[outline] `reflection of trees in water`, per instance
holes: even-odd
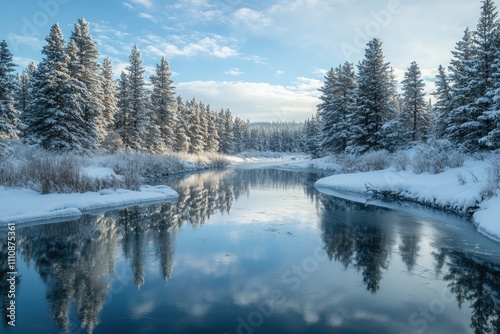
[[[46,297],[49,304],[49,313],[64,333],[70,331],[69,315],[72,301],[75,305],[77,315],[80,320],[82,328],[86,328],[90,334],[98,323],[98,316],[103,306],[114,267],[114,250],[118,241],[116,237],[114,220],[103,217],[84,217],[79,221],[23,228],[17,230],[18,242],[18,248],[23,259],[28,263],[32,263],[47,287]]]
[[[328,196],[319,196],[322,207],[320,211],[325,249],[330,259],[342,263],[345,268],[352,267],[360,271],[367,289],[374,294],[378,291],[384,271],[387,267],[396,238],[398,233],[400,242],[398,249],[402,260],[407,267],[408,273],[412,271],[419,255],[421,226],[416,222],[409,222],[399,221],[395,224],[387,225],[399,225],[399,230],[389,230],[384,226],[388,219],[401,219],[396,215],[384,214],[388,210]],[[456,297],[460,308],[466,300],[472,309],[471,320],[471,327],[476,334],[491,333],[500,333],[500,264],[471,256],[455,250],[451,251],[446,248],[440,248],[438,252],[432,253],[436,261],[435,267],[436,275],[440,276],[444,273],[443,279],[449,282],[448,288]]]
[[[346,269],[351,266],[361,272],[365,285],[370,292],[374,293],[378,291],[383,274],[383,270],[387,269],[391,253],[391,249],[395,242],[394,232],[386,229],[380,224],[369,224],[368,222],[377,221],[388,216],[383,214],[387,209],[371,206],[367,207],[363,204],[352,202],[338,198],[326,196],[320,196],[323,207],[321,214],[321,221],[326,252],[331,259],[342,263]]]
[[[441,248],[438,253],[433,253],[437,261],[437,270],[441,271],[445,265],[449,268],[443,278],[449,282],[448,287],[454,294],[460,307],[462,307],[465,301],[468,301],[472,310],[471,321],[471,327],[476,334],[491,333],[500,333],[500,264],[494,263],[471,255],[456,251],[450,251],[445,248]]]
[[[91,334],[99,322],[99,315],[104,305],[115,270],[115,262],[120,248],[131,266],[132,274],[131,279],[138,288],[145,283],[145,247],[155,246],[154,253],[158,260],[162,277],[166,282],[172,277],[172,267],[175,256],[175,235],[178,228],[185,223],[200,225],[204,223],[216,212],[229,213],[234,202],[242,196],[248,196],[251,188],[255,186],[281,189],[304,184],[305,174],[276,170],[237,170],[239,171],[211,172],[194,175],[180,182],[176,187],[181,197],[175,202],[140,206],[109,212],[100,216],[85,216],[76,221],[18,228],[17,233],[18,249],[22,258],[29,266],[31,262],[47,287],[46,297],[49,304],[49,313],[63,332],[71,332],[70,314],[71,306],[74,304],[81,328]],[[2,303],[8,302],[4,277],[7,271],[6,262],[2,261],[0,268],[0,287]],[[1,245],[0,254],[3,259],[7,259],[6,246]],[[6,323],[6,315],[3,310],[4,326]],[[2,240],[7,239],[0,233]]]

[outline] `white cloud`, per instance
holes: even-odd
[[[232,17],[233,23],[243,25],[248,29],[256,31],[257,30],[263,30],[267,28],[271,24],[271,20],[262,13],[248,8],[240,8],[234,12]]]
[[[156,20],[151,14],[143,13],[139,13],[138,16],[145,19],[150,20],[154,22],[156,22]]]
[[[35,37],[32,36],[22,35],[12,33],[7,35],[8,39],[7,41],[9,45],[9,46],[12,50],[16,50],[19,45],[24,45],[32,47],[36,49],[41,49],[44,45],[44,41]]]
[[[256,55],[251,55],[247,56],[244,56],[240,58],[240,59],[253,62],[256,64],[264,65],[268,64],[266,58]]]
[[[299,78],[293,85],[286,86],[260,82],[224,81],[202,81],[180,82],[176,84],[177,90],[182,96],[196,96],[197,99],[209,104],[216,109],[229,107],[235,116],[254,121],[302,121],[315,112],[318,101],[316,88],[319,83],[317,79]]]
[[[153,7],[153,4],[151,0],[131,0],[131,2],[149,9]]]
[[[14,63],[22,68],[26,68],[32,61],[35,65],[38,62],[32,59],[23,57],[19,57],[13,56],[13,61]]]
[[[223,40],[220,36],[204,37],[196,41],[191,42],[181,46],[175,45],[167,41],[156,35],[151,35],[145,36],[145,39],[149,45],[145,47],[145,52],[155,56],[164,56],[168,57],[181,56],[192,57],[200,55],[207,55],[223,59],[236,56],[238,55],[238,51],[229,46],[223,44]]]
[[[228,75],[238,76],[242,74],[244,74],[244,72],[240,71],[239,68],[231,68],[230,70],[223,72]]]

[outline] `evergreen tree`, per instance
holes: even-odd
[[[332,69],[325,75],[325,85],[319,90],[324,94],[319,98],[324,102],[317,106],[321,115],[322,123],[321,144],[324,149],[336,153],[342,152],[346,149],[348,141],[351,135],[350,113],[354,103],[354,91],[356,87],[354,68],[352,64],[347,62],[334,70]]]
[[[126,68],[128,72],[127,76],[128,80],[128,107],[127,121],[128,129],[127,140],[122,137],[125,147],[137,151],[141,150],[143,145],[143,134],[149,132],[151,124],[148,114],[151,106],[148,100],[145,81],[144,80],[144,72],[143,63],[140,50],[135,45],[129,57],[130,64]]]
[[[219,138],[217,126],[217,117],[216,113],[210,110],[210,106],[207,106],[206,111],[207,109],[207,127],[208,137],[206,142],[205,151],[210,152],[217,152],[219,149]]]
[[[474,72],[475,62],[472,34],[468,28],[464,32],[462,40],[457,43],[455,49],[452,53],[454,57],[449,68],[451,74],[452,86],[452,109],[449,114],[446,136],[452,143],[468,148],[476,147],[476,143],[468,140],[468,138],[471,128],[477,128],[477,121],[470,112],[470,106],[475,102],[476,98],[474,90],[471,86],[475,76]]]
[[[188,114],[187,109],[183,102],[181,97],[179,95],[176,100],[177,114],[180,116],[176,125],[176,129],[175,133],[176,135],[175,150],[178,152],[188,152],[190,145],[190,139],[188,135],[188,131],[187,114]]]
[[[74,29],[71,35],[68,47],[74,49],[74,53],[70,58],[70,75],[84,85],[87,91],[83,93],[82,99],[84,100],[84,116],[88,126],[88,136],[93,138],[97,142],[100,138],[101,142],[106,136],[106,124],[99,123],[103,109],[103,98],[100,74],[101,70],[98,62],[99,52],[93,39],[90,33],[90,25],[84,18],[80,18],[74,25]]]
[[[146,91],[147,97],[147,106],[143,114],[143,131],[142,144],[141,151],[147,152],[155,154],[159,154],[165,152],[165,144],[163,139],[161,136],[161,131],[160,126],[158,123],[158,118],[155,112],[151,103],[150,95],[148,91]]]
[[[224,113],[223,121],[224,133],[223,152],[227,154],[233,153],[234,149],[234,120],[231,112],[229,108],[226,108],[226,109]]]
[[[57,24],[52,27],[49,35],[46,39],[47,43],[42,50],[43,58],[35,72],[33,83],[33,98],[28,107],[28,112],[32,118],[29,130],[29,141],[40,144],[43,148],[58,151],[83,151],[95,149],[95,137],[92,132],[92,125],[86,116],[87,104],[84,96],[87,92],[86,87],[78,80],[71,77],[69,70],[69,57],[65,49],[65,42],[60,28]]]
[[[118,109],[117,89],[115,81],[113,77],[113,72],[111,60],[107,57],[103,61],[101,69],[102,104],[102,110],[96,121],[99,137],[99,142],[102,146],[106,140],[109,149],[110,140],[114,139],[116,133],[114,128],[115,122],[115,116],[117,115]]]
[[[189,102],[187,104],[187,115],[188,131],[187,133],[190,139],[189,153],[197,154],[203,151],[204,145],[204,138],[202,125],[201,114],[199,106],[194,98]]]
[[[307,119],[304,124],[304,149],[305,153],[310,154],[312,158],[319,158],[321,155],[321,144],[320,140],[321,132],[322,127],[321,120],[319,113],[312,116],[311,119]]]
[[[32,98],[32,87],[34,73],[36,69],[35,65],[32,61],[22,72],[17,78],[16,101],[16,107],[20,114],[20,118],[19,127],[23,134],[26,129],[29,119],[29,115],[27,114],[28,106]]]
[[[409,135],[412,141],[423,140],[427,138],[429,128],[431,121],[430,116],[427,112],[427,104],[425,100],[425,95],[424,91],[425,85],[421,75],[420,68],[416,62],[412,62],[405,75],[405,77],[402,83],[404,109],[403,110],[402,116],[404,123],[408,127]]]
[[[129,116],[131,112],[130,109],[130,104],[129,81],[128,76],[125,72],[121,72],[120,79],[118,80],[117,101],[118,110],[115,119],[115,131],[120,135],[122,143],[127,143],[131,140],[128,138],[129,134],[130,125]]]
[[[444,68],[440,65],[438,69],[438,73],[436,77],[435,86],[436,84],[436,90],[433,94],[436,99],[433,110],[435,114],[434,135],[438,138],[444,138],[448,124],[449,115],[452,109],[452,101],[453,101],[449,79],[446,73]]]
[[[16,65],[13,62],[13,56],[8,48],[7,42],[3,39],[0,43],[0,140],[17,138],[18,134],[18,128],[19,114],[16,108],[15,94],[16,84],[16,78],[13,73]]]
[[[233,153],[234,147],[234,120],[231,113],[230,109],[221,109],[218,115],[218,120],[217,118],[218,126],[218,133],[220,140],[219,148],[219,152],[227,154]]]
[[[386,141],[390,122],[395,118],[396,114],[395,106],[396,86],[394,75],[389,63],[385,63],[382,47],[382,42],[375,38],[368,43],[364,59],[358,66],[357,83],[357,87],[355,91],[356,104],[353,108],[352,115],[352,132],[351,139],[349,143],[349,149],[354,152],[365,152],[370,149],[392,149],[389,142]]]
[[[497,32],[498,36],[496,39],[494,61],[492,65],[492,84],[486,95],[488,99],[490,99],[491,103],[487,111],[484,112],[479,118],[484,127],[484,135],[479,140],[481,145],[490,149],[495,149],[500,148],[500,30]]]
[[[159,64],[156,65],[156,73],[150,77],[152,86],[151,101],[155,117],[155,121],[158,125],[160,129],[162,139],[164,143],[164,147],[169,150],[173,149],[175,141],[175,126],[177,122],[177,116],[175,102],[175,88],[173,85],[173,81],[170,79],[171,75],[169,62],[168,63],[163,56]]]

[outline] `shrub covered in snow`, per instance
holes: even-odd
[[[487,181],[482,191],[482,198],[489,198],[495,196],[496,190],[500,189],[500,154],[497,153],[491,157],[490,163],[490,167],[488,168]]]
[[[393,154],[393,163],[397,171],[406,171],[410,163],[410,159],[409,154],[405,151],[398,151]]]
[[[40,192],[44,194],[95,191],[105,188],[116,187],[119,185],[119,180],[113,177],[105,178],[98,178],[82,173],[82,169],[85,165],[85,158],[72,154],[56,154],[40,149],[36,149],[32,147],[16,144],[14,147],[16,155],[11,154],[8,158],[4,159],[0,162],[0,184],[8,186],[19,187],[26,187]]]
[[[65,193],[95,191],[107,188],[124,188],[134,190],[139,190],[143,178],[150,177],[164,176],[182,172],[210,168],[222,167],[229,164],[229,160],[222,155],[212,153],[204,155],[173,154],[167,155],[160,155],[125,153],[109,155],[83,156],[69,153],[58,154],[17,142],[11,144],[10,150],[5,150],[4,156],[0,161],[0,185],[29,188],[45,194],[50,193]]]
[[[442,173],[446,168],[455,168],[463,166],[465,159],[464,154],[454,149],[448,141],[437,141],[433,143],[420,146],[416,148],[412,159],[411,160],[411,169],[417,174],[428,172],[434,174]]]
[[[389,167],[391,162],[391,155],[388,151],[384,150],[369,152],[359,156],[351,154],[341,155],[338,157],[338,161],[341,166],[342,173],[349,173],[371,171],[377,170],[381,170]]]

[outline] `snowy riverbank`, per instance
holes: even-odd
[[[142,186],[139,191],[134,191],[122,189],[112,190],[103,190],[98,192],[94,192],[63,194],[50,194],[42,195],[35,191],[27,189],[20,189],[0,187],[0,226],[10,223],[22,224],[37,221],[61,219],[67,219],[79,216],[86,212],[101,210],[162,201],[173,200],[179,196],[174,190],[166,186]]]
[[[480,232],[493,239],[500,240],[500,194],[498,190],[493,190],[494,196],[483,201],[485,189],[488,189],[490,180],[489,171],[491,167],[489,161],[477,161],[467,160],[462,167],[454,168],[449,168],[438,174],[423,173],[419,174],[409,170],[405,171],[399,171],[392,167],[381,170],[346,174],[338,174],[318,180],[315,185],[321,192],[330,189],[345,191],[352,193],[366,194],[369,189],[374,189],[378,192],[394,195],[400,198],[464,213],[474,211],[473,220]],[[341,192],[335,195],[341,197]]]

